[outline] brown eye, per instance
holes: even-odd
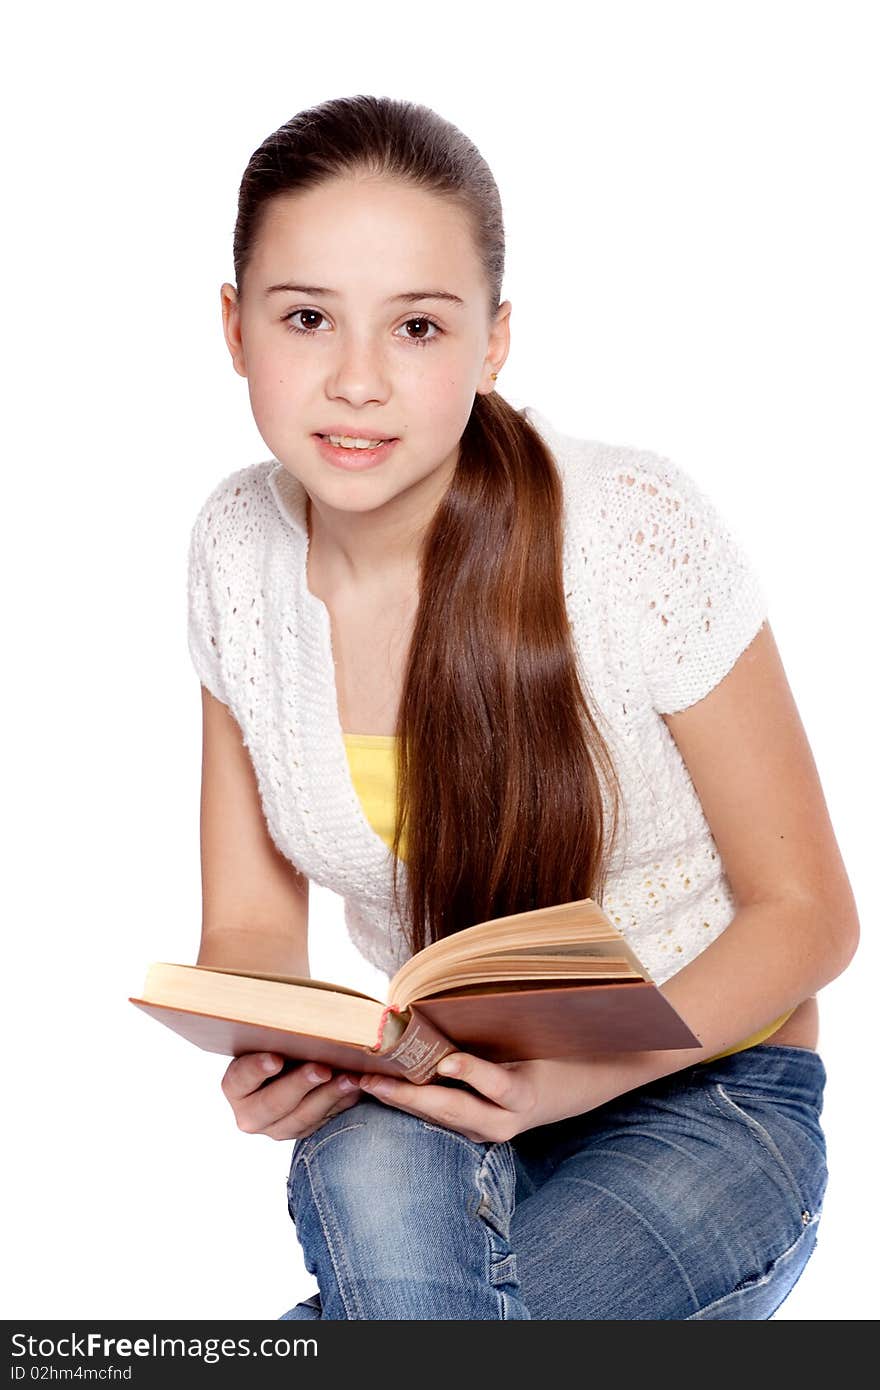
[[[314,334],[317,330],[313,323],[303,327],[294,322],[298,319],[319,320],[324,319],[324,315],[319,311],[307,309],[297,309],[284,316],[283,320],[286,324],[287,328],[297,333],[309,335]]]
[[[419,331],[414,337],[407,332],[406,340],[419,346],[434,341],[443,334],[443,330],[431,319],[422,316],[408,319],[401,327],[408,329],[415,324]],[[435,333],[430,335],[424,330],[435,329]]]

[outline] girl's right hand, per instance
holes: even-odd
[[[328,1065],[309,1062],[293,1065],[282,1071],[283,1061],[276,1053],[248,1053],[235,1058],[222,1077],[221,1088],[235,1115],[238,1128],[246,1133],[263,1134],[275,1140],[302,1139],[313,1133],[330,1117],[357,1104],[363,1094],[356,1076],[344,1072],[334,1073]]]

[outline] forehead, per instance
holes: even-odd
[[[266,283],[283,280],[332,286],[344,294],[357,286],[372,285],[380,291],[437,281],[438,276],[453,277],[458,283],[443,286],[457,293],[480,282],[481,269],[468,220],[462,208],[437,194],[384,179],[336,179],[316,188],[275,196],[263,209],[250,261],[255,275]]]

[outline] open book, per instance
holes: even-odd
[[[430,1080],[441,1057],[459,1049],[498,1062],[619,1051],[695,1048],[701,1043],[667,1001],[617,929],[590,898],[483,922],[428,945],[409,959],[390,980],[386,1002],[326,981],[223,968],[156,963],[149,968],[142,996],[129,1001],[203,1049],[232,1056],[261,1050],[359,1072],[387,1072],[420,1083]]]

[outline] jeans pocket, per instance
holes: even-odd
[[[788,1116],[774,1111],[770,1102],[751,1094],[738,1092],[717,1082],[712,1088],[712,1100],[722,1112],[747,1130],[787,1192],[802,1226],[806,1227],[821,1211],[827,1179],[824,1140],[817,1121],[808,1134],[802,1126]],[[770,1125],[776,1130],[778,1139],[771,1132]]]

